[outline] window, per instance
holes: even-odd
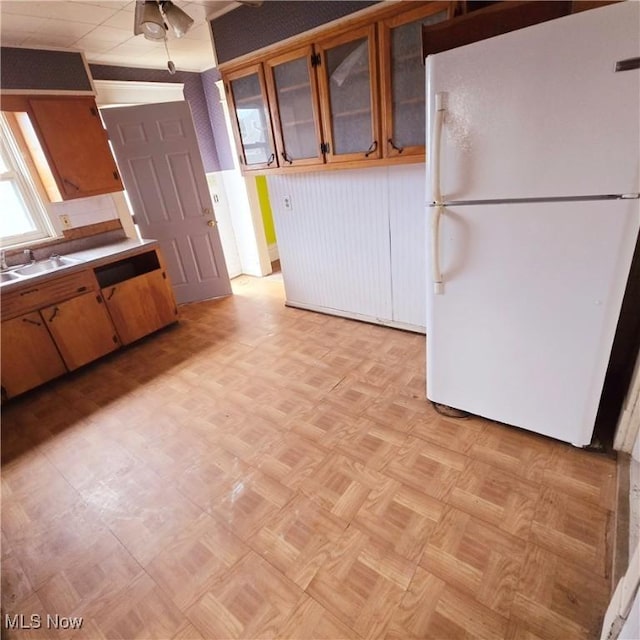
[[[16,141],[3,114],[0,119],[0,247],[14,246],[53,236],[55,233],[49,222],[46,211],[26,166]]]

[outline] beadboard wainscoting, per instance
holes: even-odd
[[[268,186],[275,224],[288,305],[425,333],[426,246],[425,172],[424,163],[366,169],[305,174],[268,176]]]

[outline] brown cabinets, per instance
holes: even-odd
[[[36,311],[2,322],[1,331],[2,365],[1,371],[3,396],[13,397],[65,373],[66,368],[40,313]]]
[[[277,45],[221,66],[243,171],[288,172],[425,161],[425,56],[434,53],[551,19],[610,1],[586,2],[531,0],[511,0],[507,2],[488,0],[436,1],[429,2],[413,1],[385,3],[361,15],[342,19],[339,24],[298,36],[285,45]]]
[[[2,370],[2,397],[10,398],[81,366],[155,331],[177,320],[177,308],[158,248],[147,249],[120,259],[103,259],[94,267],[89,266],[71,273],[45,280],[34,278],[19,287],[13,287],[2,295]]]
[[[177,320],[177,310],[173,296],[169,287],[166,272],[156,252],[145,252],[137,256],[110,264],[96,270],[96,275],[112,319],[123,344],[128,344]]]
[[[424,102],[425,86],[421,39],[421,26],[446,19],[452,14],[454,2],[405,2],[386,7],[367,18],[348,20],[341,29],[330,29],[293,47],[275,49],[244,64],[229,63],[222,72],[243,171],[294,171],[332,166],[339,167],[424,160]]]
[[[426,133],[426,88],[424,58],[422,54],[422,31],[424,26],[447,21],[451,12],[450,2],[433,2],[426,6],[422,6],[384,20],[379,23],[379,29],[382,97],[381,107],[382,113],[382,142],[385,156],[389,158],[414,156],[418,159],[423,159]]]
[[[90,292],[42,309],[39,314],[43,317],[68,370],[71,371],[100,357],[118,348],[119,342],[115,329],[106,310],[101,295]]]
[[[327,163],[343,161],[363,161],[380,157],[377,76],[375,37],[375,25],[367,25],[319,42],[316,46],[319,63],[317,67],[321,101],[322,123],[325,141],[325,158]]]
[[[312,46],[308,45],[269,59],[264,63],[268,92],[269,104],[273,105],[271,112],[273,121],[278,160],[279,165],[285,167],[312,165],[323,162],[323,143],[320,120],[318,89],[315,68],[317,61]]]
[[[107,134],[103,127],[95,101],[92,96],[3,96],[2,109],[6,111],[26,112],[33,130],[20,127],[27,144],[31,146],[29,140],[34,131],[56,185],[61,198],[67,200],[124,190],[108,142]],[[38,157],[33,158],[41,175],[47,168],[38,163]],[[43,175],[43,182],[47,183],[47,176]]]
[[[258,169],[267,168],[277,163],[266,92],[263,70],[261,64],[256,64],[227,75],[228,94],[231,105],[231,111],[234,115],[235,132],[237,148],[242,152],[239,158],[241,165],[247,169]]]

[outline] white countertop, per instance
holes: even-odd
[[[37,274],[20,276],[19,278],[5,282],[0,285],[2,293],[6,293],[27,283],[43,282],[61,275],[96,266],[103,262],[109,262],[120,257],[139,252],[141,248],[157,245],[157,240],[151,240],[125,239],[120,241],[101,246],[72,253],[64,254],[64,257],[71,258],[77,262],[46,272]],[[15,268],[19,268],[18,264]]]

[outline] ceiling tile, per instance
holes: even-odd
[[[88,24],[67,21],[55,19],[48,19],[42,21],[36,33],[43,36],[51,35],[60,36],[66,35],[72,42],[88,34],[94,27]]]
[[[92,39],[111,42],[112,46],[124,43],[131,38],[131,32],[127,30],[110,27],[101,25],[101,26],[96,27],[87,34],[87,38]]]
[[[37,17],[14,14],[5,14],[3,11],[2,16],[1,27],[3,36],[5,32],[11,31],[34,32],[38,30],[40,25],[44,23],[45,19]]]
[[[134,12],[130,11],[122,10],[116,13],[105,21],[102,25],[122,29],[126,29],[133,33],[134,19]]]

